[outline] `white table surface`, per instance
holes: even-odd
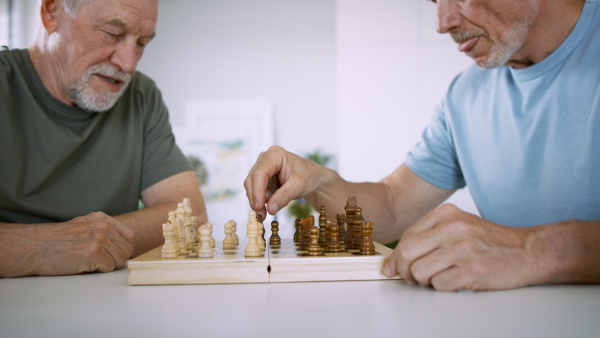
[[[128,286],[127,269],[114,272],[61,277],[32,277],[0,280],[0,337],[185,337],[324,337],[600,337],[600,285],[574,285],[540,286],[497,292],[440,292],[399,281],[339,282],[215,285],[145,286]]]

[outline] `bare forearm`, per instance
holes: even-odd
[[[388,188],[385,184],[368,182],[358,183],[348,182],[344,180],[333,171],[328,174],[332,177],[314,194],[306,198],[317,211],[321,206],[325,206],[327,216],[330,222],[335,222],[337,214],[345,214],[345,207],[349,196],[357,196],[358,206],[362,208],[362,214],[365,220],[373,222],[376,230],[374,234],[376,240],[384,242],[391,242],[398,239],[403,225],[398,223],[394,216],[392,201]]]
[[[600,233],[600,221],[567,221],[554,224],[538,226],[524,229],[526,236],[526,247],[532,258],[532,264],[538,268],[540,280],[536,282],[548,283],[600,283]]]
[[[14,277],[34,274],[35,270],[37,257],[39,257],[39,249],[36,245],[36,241],[32,240],[31,229],[32,226],[24,224],[12,224],[0,223],[0,277]]]
[[[365,219],[374,222],[374,240],[385,243],[398,240],[403,232],[430,211],[447,199],[454,192],[435,187],[425,182],[409,170],[406,166],[402,165],[393,173],[378,183],[354,183],[343,180],[336,172],[329,170],[324,181],[316,193],[306,199],[317,209],[322,205],[326,206],[327,214],[331,221],[335,221],[335,213],[345,213],[344,208],[348,196],[356,196],[363,215]]]

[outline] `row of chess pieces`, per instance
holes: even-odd
[[[374,244],[372,239],[373,229],[373,223],[369,221],[365,221],[362,215],[362,208],[358,207],[355,196],[349,196],[345,209],[346,214],[337,214],[336,218],[337,224],[328,223],[324,205],[321,208],[318,227],[314,225],[314,216],[310,215],[306,218],[296,219],[295,223],[296,231],[294,235],[294,240],[299,246],[301,250],[307,250],[309,255],[320,255],[324,252],[340,252],[346,250],[357,250],[360,255],[375,255],[376,253]],[[347,225],[347,230],[343,226]]]
[[[364,221],[361,208],[357,206],[356,197],[350,196],[345,208],[346,214],[337,214],[337,224],[328,223],[324,207],[321,207],[318,228],[314,223],[313,215],[295,221],[296,231],[294,235],[294,240],[299,246],[301,250],[306,250],[309,255],[316,256],[321,255],[325,252],[340,252],[346,250],[356,249],[360,255],[375,255],[375,249],[372,239],[373,223]],[[177,209],[169,212],[167,222],[163,224],[163,233],[165,240],[162,250],[162,258],[171,259],[190,253],[195,254],[200,258],[210,258],[214,256],[215,240],[212,236],[214,226],[209,222],[200,226],[197,231],[197,217],[192,215],[192,210],[189,198],[185,198],[182,203],[178,203]],[[245,257],[262,257],[266,248],[265,229],[261,216],[254,211],[250,211],[247,226],[248,243],[244,252]],[[233,219],[224,224],[225,237],[223,241],[223,249],[235,249],[239,244],[239,239],[236,233],[237,225]],[[269,246],[281,245],[281,239],[278,234],[279,223],[274,220],[271,224],[271,236],[269,240]],[[346,223],[348,230],[343,227]]]
[[[162,225],[165,242],[162,248],[162,258],[171,259],[184,255],[196,255],[200,258],[210,258],[214,256],[214,250],[216,243],[212,235],[213,231],[213,227],[212,223],[208,222],[197,228],[197,217],[192,215],[192,210],[189,198],[184,198],[182,203],[178,203],[177,209],[169,212],[167,222]],[[245,256],[250,257],[258,257],[263,256],[266,245],[264,237],[265,230],[261,217],[251,210],[247,230],[247,234],[249,241],[245,251]],[[233,219],[224,224],[225,237],[222,244],[223,250],[234,249],[239,245],[239,239],[236,233],[237,229],[237,224]],[[278,222],[273,220],[271,232],[270,244],[273,245],[281,243],[278,233]],[[198,243],[197,247],[194,243]]]

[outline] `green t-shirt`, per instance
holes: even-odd
[[[65,221],[95,211],[102,211],[110,215],[117,215],[137,210],[141,191],[170,176],[191,169],[190,164],[175,143],[168,117],[168,111],[154,82],[143,74],[136,72],[130,84],[113,108],[103,113],[91,113],[62,103],[48,92],[35,71],[27,50],[0,51],[0,222],[28,223]]]

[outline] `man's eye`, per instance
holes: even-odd
[[[116,34],[106,31],[104,31],[104,33],[113,38],[117,38],[121,35],[120,34]]]

